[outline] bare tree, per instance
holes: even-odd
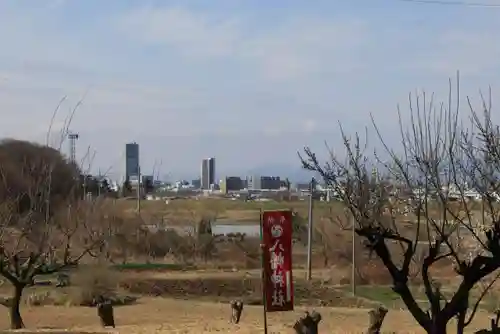
[[[102,248],[104,237],[108,232],[104,214],[98,202],[81,201],[78,196],[72,196],[78,192],[79,184],[74,182],[74,173],[54,174],[56,170],[70,170],[64,164],[71,165],[55,150],[45,146],[41,147],[33,144],[14,141],[15,146],[25,149],[26,154],[23,163],[17,165],[17,170],[11,170],[7,173],[2,164],[0,178],[2,184],[3,200],[0,210],[0,274],[13,285],[13,295],[7,305],[10,309],[11,328],[15,329],[24,327],[19,307],[23,292],[25,287],[31,285],[35,276],[56,273],[70,266],[76,265],[84,257]],[[8,158],[7,151],[2,151],[3,158]],[[65,182],[75,187],[66,187]]]
[[[32,284],[35,276],[56,273],[68,267],[75,266],[86,255],[96,256],[94,251],[99,249],[107,232],[105,229],[106,225],[99,209],[91,206],[87,203],[75,203],[68,206],[66,215],[62,212],[52,217],[46,222],[31,221],[31,213],[16,217],[7,210],[2,211],[0,242],[0,274],[4,277],[13,285],[14,293],[9,303],[11,322],[11,328],[15,329],[24,327],[19,308],[24,288]],[[13,227],[7,224],[11,220],[16,219],[16,223]]]
[[[323,265],[325,268],[332,264],[333,257],[339,253],[336,246],[336,242],[343,237],[339,230],[337,225],[323,219],[314,225],[314,229],[313,233],[314,241],[317,246],[320,253],[323,259]]]
[[[76,197],[80,196],[79,178],[80,170],[74,163],[66,160],[57,149],[25,141],[12,139],[5,139],[0,141],[0,161],[1,167],[0,200],[18,204],[19,213],[30,211],[37,201],[41,204],[40,210],[46,210],[55,209],[70,197]],[[42,197],[51,204],[38,201]]]
[[[424,94],[410,99],[409,126],[404,125],[403,117],[399,114],[402,143],[400,147],[389,147],[372,117],[372,122],[382,146],[385,157],[378,153],[370,154],[367,145],[363,144],[359,134],[350,139],[341,128],[346,155],[342,158],[329,149],[329,160],[324,164],[308,147],[300,158],[305,168],[320,173],[327,184],[337,192],[348,211],[353,215],[357,225],[355,232],[364,239],[365,246],[380,259],[391,276],[393,289],[400,297],[417,322],[427,333],[438,334],[446,333],[448,322],[453,318],[457,319],[457,333],[463,333],[465,327],[470,324],[485,292],[475,294],[475,289],[482,280],[491,276],[500,266],[500,218],[497,205],[500,166],[499,129],[492,124],[491,105],[482,98],[482,113],[476,113],[469,100],[469,117],[465,118],[460,112],[458,79],[456,102],[453,102],[452,85],[451,80],[448,104],[435,104],[434,97]],[[459,281],[456,289],[448,294],[443,292],[438,281],[431,273],[431,267],[442,261],[453,263]],[[419,267],[418,274],[422,280],[429,307],[420,305],[410,287],[411,268],[416,262]],[[469,200],[472,192],[479,193],[482,200],[483,213]],[[414,226],[413,230],[403,232],[400,223],[410,217]],[[417,251],[417,246],[422,247],[422,241],[426,247],[422,261],[414,261],[418,257],[422,257],[422,250]]]
[[[109,215],[110,237],[107,242],[106,253],[107,259],[114,264],[118,260],[123,264],[127,263],[130,257],[144,255],[150,256],[150,237],[152,232],[142,225],[144,225],[140,217],[128,217],[124,218],[120,212],[116,212],[111,208],[105,208]]]

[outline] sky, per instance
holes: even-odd
[[[62,143],[58,134],[71,110],[78,105],[70,129],[80,134],[76,154],[84,167],[120,175],[124,169],[124,143],[135,141],[140,144],[142,172],[146,173],[161,161],[161,176],[198,176],[202,157],[216,156],[217,176],[240,175],[257,170],[286,173],[301,169],[296,153],[308,145],[320,153],[326,153],[324,142],[335,149],[342,149],[338,122],[350,134],[371,125],[371,113],[388,142],[399,142],[397,107],[399,103],[403,114],[408,111],[408,93],[435,93],[437,100],[447,101],[448,82],[459,70],[462,101],[467,94],[478,104],[479,92],[492,87],[494,106],[500,95],[495,93],[500,85],[500,8],[435,5],[393,0],[321,0],[309,1],[287,0],[260,1],[250,0],[160,0],[0,0],[0,136],[45,142],[54,110],[60,106],[51,128],[49,142],[67,152],[68,142]],[[486,5],[498,0],[482,0]],[[86,156],[94,156],[92,163]]]

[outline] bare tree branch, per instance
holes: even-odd
[[[390,146],[383,136],[372,114],[371,121],[383,149],[382,154],[375,152],[373,156],[368,154],[367,141],[362,144],[359,134],[349,138],[340,125],[340,131],[346,157],[342,159],[327,146],[329,160],[321,164],[315,153],[308,148],[299,156],[304,168],[319,173],[327,185],[336,192],[357,223],[355,232],[365,240],[365,246],[381,260],[392,278],[394,291],[399,295],[417,322],[429,333],[444,333],[450,319],[457,317],[457,333],[463,333],[463,329],[470,324],[482,299],[493,283],[488,284],[474,304],[468,319],[466,318],[471,292],[480,281],[500,269],[500,215],[499,211],[500,163],[500,128],[493,125],[491,117],[491,96],[488,103],[481,93],[482,116],[476,113],[469,99],[470,125],[465,125],[461,116],[458,74],[455,88],[449,81],[449,95],[447,103],[436,104],[434,95],[421,94],[409,95],[409,126],[404,125],[402,113],[398,108],[401,142],[401,147]],[[461,281],[449,300],[444,298],[439,282],[431,276],[431,267],[443,260],[451,260]],[[410,266],[420,266],[418,273],[421,277],[430,307],[427,311],[419,306],[409,286]],[[400,210],[412,213],[413,232],[404,234],[401,230],[402,220]],[[423,256],[416,249],[423,241],[428,248]],[[393,242],[400,245],[400,253],[392,247]],[[427,240],[420,240],[423,231],[427,234]],[[481,211],[476,205],[479,199]],[[384,154],[388,159],[381,159]]]

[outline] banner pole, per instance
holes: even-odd
[[[267,311],[266,288],[266,277],[264,259],[264,251],[263,228],[263,213],[261,208],[260,210],[260,241],[261,263],[261,284],[262,290],[263,310],[264,330],[264,334],[268,334],[267,317]]]

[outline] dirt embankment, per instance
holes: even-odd
[[[197,299],[208,300],[216,302],[227,302],[233,299],[242,299],[246,304],[257,305],[261,304],[262,300],[261,295],[261,283],[259,278],[233,278],[211,277],[209,278],[200,278],[184,279],[168,278],[164,279],[156,278],[134,278],[122,283],[121,287],[134,294],[183,299]],[[332,286],[326,285],[319,282],[310,283],[300,280],[295,282],[294,286],[295,294],[295,304],[300,305],[333,306],[343,306],[347,307],[352,306],[371,306],[371,303],[362,299],[350,296]]]

